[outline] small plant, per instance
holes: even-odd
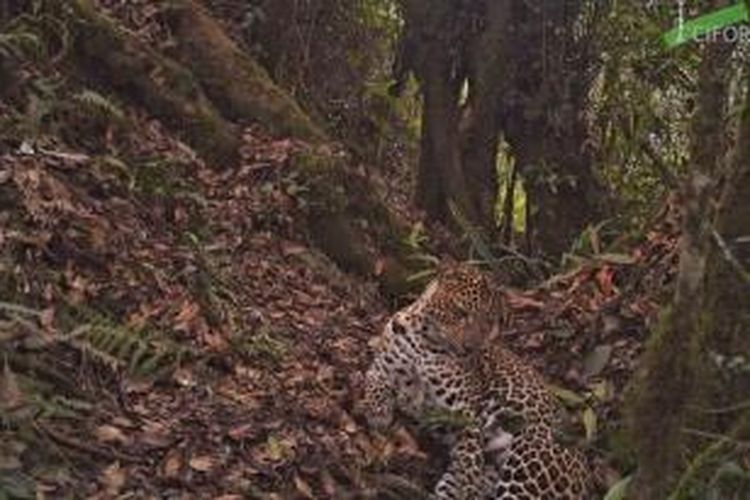
[[[256,358],[269,360],[274,363],[280,362],[287,355],[288,347],[284,341],[275,337],[268,326],[263,324],[256,333],[248,337],[242,336],[233,336],[232,343],[235,349],[242,355],[251,358]]]
[[[85,112],[98,119],[106,121],[110,120],[121,124],[126,122],[126,116],[120,107],[110,99],[95,91],[88,89],[84,90],[72,96],[72,101],[81,106]]]
[[[115,372],[127,374],[138,377],[157,377],[177,367],[191,352],[186,348],[166,339],[163,334],[155,331],[137,330],[121,324],[96,311],[79,308],[69,308],[62,313],[63,321],[77,325],[68,333],[61,336],[59,342],[69,345],[80,352],[82,356],[91,358]]]

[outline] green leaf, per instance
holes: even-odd
[[[627,488],[632,478],[631,476],[626,476],[628,477],[623,478],[613,485],[609,490],[605,496],[603,500],[623,500],[626,498]]]
[[[585,404],[585,398],[582,396],[568,389],[557,386],[553,384],[548,384],[548,387],[552,393],[569,406],[579,406]]]
[[[586,436],[586,441],[592,441],[596,434],[597,430],[597,417],[595,411],[590,407],[586,407],[583,411],[581,415],[585,430]]]
[[[614,387],[611,381],[607,380],[603,380],[601,381],[589,386],[591,393],[597,401],[606,402],[612,400],[614,392]]]

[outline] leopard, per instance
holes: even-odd
[[[477,311],[483,314],[487,304],[478,304],[494,292],[471,271],[462,276],[453,268],[447,280],[438,276],[418,299],[389,318],[377,344],[375,356],[365,375],[365,393],[359,409],[375,429],[387,429],[398,411],[417,416],[433,410],[445,410],[461,417],[463,423],[452,438],[447,469],[434,487],[434,498],[466,500],[484,498],[515,500],[527,498],[583,499],[591,488],[585,457],[576,450],[569,449],[557,442],[554,431],[562,419],[561,407],[539,372],[499,342],[484,342],[478,349],[467,351],[455,348],[465,339],[454,330],[447,329],[471,322],[470,315]],[[523,422],[507,439],[507,422]]]
[[[411,309],[420,309],[423,315],[435,324],[436,328],[430,328],[430,332],[436,334],[452,348],[460,352],[475,351],[498,336],[500,324],[507,320],[501,313],[506,310],[505,304],[504,289],[488,274],[480,271],[476,266],[464,262],[442,264],[438,271],[438,277],[428,284],[425,290],[415,302]]]

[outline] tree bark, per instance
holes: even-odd
[[[497,0],[486,4],[485,23],[482,31],[468,47],[471,54],[469,79],[470,83],[466,117],[462,126],[462,164],[466,177],[472,204],[477,212],[479,221],[487,233],[496,234],[495,213],[498,186],[497,177],[497,159],[499,143],[499,101],[505,87],[505,60],[507,55],[504,50],[510,15],[510,3],[506,0]]]
[[[138,39],[120,30],[106,17],[98,12],[89,0],[76,0],[70,3],[79,19],[74,39],[76,61],[88,77],[112,88],[128,100],[134,100],[166,123],[179,136],[207,160],[218,165],[231,164],[238,160],[240,140],[237,128],[223,118],[203,92],[188,69],[161,55],[151,48],[143,45]]]
[[[597,180],[591,155],[586,145],[589,139],[585,118],[588,93],[596,64],[596,46],[590,36],[576,41],[572,32],[581,10],[582,2],[549,2],[513,3],[508,41],[508,86],[503,99],[503,129],[516,157],[530,204],[530,239],[537,252],[556,259],[570,248],[572,242],[586,226],[600,219],[606,212],[607,192]]]
[[[177,45],[176,55],[178,60],[191,69],[200,82],[206,93],[223,115],[234,121],[243,123],[260,122],[271,131],[279,135],[294,137],[313,142],[326,141],[326,135],[301,109],[292,97],[273,82],[264,69],[238,47],[225,33],[222,28],[203,6],[194,0],[181,0],[164,13],[174,32]]]
[[[405,41],[404,65],[415,74],[420,84],[423,98],[421,150],[417,173],[416,202],[432,219],[449,221],[451,201],[469,221],[476,221],[476,211],[469,201],[466,180],[462,169],[458,127],[460,115],[459,101],[460,91],[465,75],[462,67],[461,26],[457,16],[460,10],[457,2],[451,1],[436,3],[426,0],[402,0],[405,23]]]
[[[683,192],[684,209],[680,247],[680,260],[675,293],[671,307],[665,313],[661,324],[650,340],[635,384],[630,407],[631,423],[639,468],[629,491],[635,500],[654,500],[667,498],[681,466],[684,440],[682,428],[687,418],[687,407],[694,397],[699,361],[699,347],[705,326],[706,270],[714,219],[715,177],[720,172],[725,151],[724,132],[727,92],[726,72],[731,51],[721,42],[706,47],[699,71],[699,85],[696,108],[691,133],[691,153],[692,173]]]

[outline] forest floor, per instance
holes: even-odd
[[[121,126],[80,116],[84,128],[58,130],[58,135],[28,142],[0,134],[0,486],[0,497],[33,498],[371,498],[410,485],[427,491],[441,469],[441,456],[418,423],[406,421],[387,434],[373,433],[355,411],[373,342],[396,305],[383,298],[375,283],[345,274],[308,242],[305,187],[290,165],[295,154],[311,146],[290,140],[273,139],[254,126],[245,131],[240,165],[224,171],[205,164],[154,120],[133,108],[125,108]],[[576,442],[605,461],[611,481],[629,465],[616,453],[622,396],[649,327],[668,293],[675,267],[676,225],[673,210],[666,209],[638,245],[576,259],[562,273],[529,290],[514,290],[501,339],[545,374],[571,412]],[[141,10],[118,12],[122,2],[101,1],[149,45],[161,45],[163,35]],[[385,174],[378,182],[404,219],[420,220],[407,203],[403,178]],[[11,115],[0,100],[0,115]],[[151,2],[133,2],[145,10]],[[73,116],[81,102],[66,111]]]
[[[0,387],[5,403],[0,484],[24,499],[40,492],[47,496],[218,498],[349,498],[374,496],[382,473],[401,476],[427,489],[440,461],[414,422],[383,435],[371,432],[354,410],[370,355],[369,343],[378,335],[390,308],[374,286],[344,274],[306,242],[298,211],[305,198],[286,166],[302,144],[269,138],[256,129],[246,130],[242,166],[224,171],[211,170],[146,116],[133,116],[139,132],[136,148],[143,162],[132,172],[105,158],[26,146],[0,156],[0,188],[4,205],[0,223],[2,276],[25,294],[1,301],[2,345],[13,344]],[[595,256],[532,290],[516,291],[502,339],[545,373],[571,410],[593,454],[617,424],[617,406],[659,299],[673,269],[675,239],[672,223],[666,221],[628,254]]]

